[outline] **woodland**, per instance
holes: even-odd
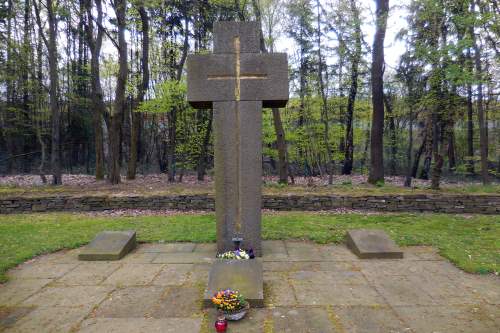
[[[187,54],[212,52],[212,24],[218,20],[260,21],[263,36],[262,52],[276,52],[278,40],[286,39],[293,47],[288,48],[290,87],[290,100],[286,108],[263,110],[264,174],[278,176],[281,183],[293,182],[295,177],[323,176],[331,181],[334,175],[367,174],[369,183],[382,184],[385,176],[403,176],[408,187],[414,178],[429,179],[434,189],[438,189],[443,178],[495,182],[500,178],[500,3],[496,0],[411,0],[396,2],[384,0],[1,0],[0,5],[0,175],[37,174],[45,183],[62,184],[62,174],[90,174],[115,184],[140,174],[161,173],[171,182],[182,182],[184,175],[193,174],[201,181],[213,171],[212,111],[192,109],[186,101],[185,65]],[[400,18],[397,39],[405,48],[396,66],[386,65],[383,48],[394,41],[386,39],[387,21],[393,11],[404,6],[407,16]]]

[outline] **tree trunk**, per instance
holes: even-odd
[[[488,146],[487,131],[484,112],[483,105],[483,95],[482,72],[481,55],[480,50],[477,43],[476,35],[474,29],[474,25],[472,25],[470,29],[471,37],[473,42],[475,66],[475,77],[478,83],[477,104],[478,119],[480,135],[480,146],[481,168],[481,176],[483,184],[485,185],[489,184],[488,165]],[[475,4],[474,0],[473,0],[471,8],[473,15],[475,11]]]
[[[353,165],[354,141],[353,134],[353,115],[356,96],[357,94],[359,69],[358,69],[361,58],[362,46],[362,36],[360,24],[359,12],[355,0],[351,0],[350,5],[354,20],[355,28],[355,52],[352,57],[351,78],[349,94],[348,99],[347,112],[345,116],[345,125],[346,123],[345,132],[345,149],[344,162],[342,172],[345,175],[349,175],[352,173]]]
[[[126,0],[116,0],[114,4],[114,8],[117,20],[118,38],[118,46],[119,58],[118,56],[119,69],[117,79],[114,108],[114,112],[111,116],[111,123],[109,135],[110,153],[110,175],[109,179],[112,185],[121,183],[120,170],[121,131],[121,125],[125,108],[126,107],[125,92],[127,81],[128,72],[127,55],[127,44],[125,39],[126,19]]]
[[[58,185],[62,184],[61,160],[60,141],[60,112],[58,98],[59,82],[58,78],[57,39],[57,26],[58,20],[56,14],[56,9],[53,0],[47,0],[47,18],[49,31],[48,40],[43,29],[43,25],[40,18],[40,12],[39,5],[35,2],[33,3],[35,10],[36,17],[39,30],[48,51],[49,73],[50,82],[49,89],[49,101],[51,117],[51,126],[52,130],[51,137],[51,167],[53,176],[52,185]]]
[[[138,8],[138,11],[141,18],[142,29],[142,55],[141,60],[142,82],[139,84],[138,89],[137,106],[144,101],[144,97],[147,91],[149,84],[149,17],[142,3]],[[131,142],[130,153],[130,157],[128,162],[127,179],[135,179],[137,167],[138,155],[139,140],[142,122],[142,114],[138,112],[132,112]]]
[[[474,131],[473,112],[472,89],[472,85],[469,81],[467,84],[467,159],[466,163],[467,167],[467,172],[470,176],[475,174],[474,159]],[[468,48],[467,53],[467,59],[469,71],[472,73],[473,72],[472,65],[472,60],[471,55],[470,48]]]
[[[407,152],[407,167],[406,176],[404,184],[405,187],[411,187],[412,179],[412,163],[413,141],[413,108],[412,110],[413,105],[411,103],[409,113],[409,138]],[[410,97],[412,93],[410,87]]]
[[[102,122],[102,117],[106,110],[103,98],[103,93],[100,80],[100,73],[99,60],[103,36],[102,17],[103,17],[101,0],[95,0],[97,15],[95,19],[92,16],[92,0],[86,0],[85,5],[87,13],[87,41],[91,54],[90,68],[91,74],[91,104],[93,108],[94,146],[95,144],[95,175],[97,180],[102,180],[104,177],[104,150]],[[96,21],[97,29],[96,36],[94,40],[94,20]]]
[[[387,19],[389,8],[389,0],[376,0],[376,31],[373,45],[371,74],[372,82],[372,97],[373,111],[371,135],[371,139],[370,162],[371,166],[368,180],[372,185],[384,181],[383,145],[384,116],[383,87],[384,59],[384,42],[387,23]]]
[[[197,168],[197,178],[199,181],[203,181],[206,173],[207,163],[208,147],[210,140],[211,133],[212,127],[213,115],[213,111],[209,109],[209,118],[205,134],[198,161]]]
[[[321,17],[320,4],[318,0],[316,4],[318,9],[317,16],[317,37],[318,59],[318,71],[319,93],[321,97],[322,104],[321,105],[321,120],[323,124],[323,135],[324,143],[326,148],[327,156],[326,170],[328,174],[328,183],[330,186],[333,182],[333,160],[332,153],[330,145],[329,122],[328,111],[328,97],[326,93],[325,83],[323,78],[324,66],[323,57],[321,51]],[[319,161],[318,163],[318,167],[321,175],[322,172]]]
[[[391,176],[395,176],[397,172],[397,141],[395,125],[394,117],[391,98],[384,93],[384,101],[385,109],[387,110],[389,125],[390,147],[389,172]]]
[[[278,153],[279,165],[279,183],[287,184],[288,180],[288,176],[287,147],[284,128],[283,127],[281,118],[280,113],[278,108],[272,108],[273,122],[276,135],[276,140]],[[257,0],[252,0],[253,7],[259,27],[260,31],[260,48],[262,53],[267,53],[267,48],[266,48],[262,30],[261,14],[259,6]]]
[[[455,134],[453,130],[449,132],[448,141],[448,149],[447,154],[448,152],[448,158],[449,172],[453,173],[455,171],[456,167],[456,155],[455,151],[456,149],[455,138]]]

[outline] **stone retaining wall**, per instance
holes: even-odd
[[[409,211],[416,212],[467,213],[494,214],[500,214],[500,195],[389,195],[367,196],[315,195],[305,195],[273,196],[264,195],[261,206],[266,209],[281,210],[302,210],[306,211],[329,210],[339,208],[399,212]],[[28,212],[59,211],[97,211],[117,209],[179,210],[214,210],[214,198],[210,195],[145,196],[71,196],[61,195],[46,197],[8,197],[0,198],[0,214]]]

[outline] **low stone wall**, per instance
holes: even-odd
[[[301,210],[305,211],[328,210],[343,208],[366,210],[401,212],[409,211],[414,212],[467,213],[492,214],[500,214],[500,195],[399,195],[365,196],[317,195],[290,195],[286,196],[272,195],[264,195],[261,206],[266,209],[279,210]],[[8,197],[0,198],[0,214],[28,212],[61,211],[97,211],[117,209],[179,210],[214,210],[214,199],[212,195],[205,195],[150,196],[72,196],[66,195],[38,197]]]

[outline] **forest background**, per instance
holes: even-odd
[[[45,182],[62,184],[62,173],[86,173],[115,184],[121,181],[120,173],[132,180],[137,174],[166,173],[169,181],[180,182],[185,174],[195,173],[201,181],[213,168],[212,111],[192,109],[186,102],[185,61],[188,53],[210,53],[213,22],[221,20],[259,21],[262,28],[262,52],[287,51],[289,58],[291,98],[287,108],[263,110],[264,173],[278,176],[280,182],[291,182],[297,176],[324,176],[331,182],[334,174],[370,174],[370,183],[381,183],[386,175],[404,175],[409,187],[412,178],[432,179],[432,186],[438,189],[443,175],[451,179],[492,181],[500,177],[500,114],[499,110],[500,6],[496,0],[409,0],[389,4],[389,0],[243,0],[2,0],[0,4],[0,174],[36,173]]]

